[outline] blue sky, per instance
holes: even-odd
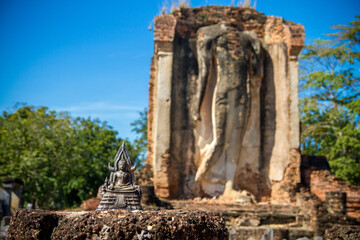
[[[53,110],[70,112],[72,116],[98,118],[102,121],[106,121],[118,131],[120,137],[132,139],[136,136],[131,131],[130,123],[137,119],[141,110],[148,105],[148,84],[151,58],[153,51],[153,32],[148,30],[148,26],[153,22],[154,16],[160,14],[163,5],[171,6],[172,1],[136,1],[50,0],[0,0],[0,111],[11,109],[17,101],[37,106],[46,106]],[[311,0],[295,1],[257,0],[255,9],[268,15],[280,16],[287,20],[303,24],[306,32],[306,44],[314,39],[322,37],[330,31],[330,26],[337,24],[346,24],[355,19],[354,15],[360,15],[360,0],[354,0]],[[209,5],[230,5],[232,1],[192,0],[191,7]]]

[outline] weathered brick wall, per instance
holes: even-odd
[[[301,182],[303,187],[308,188],[310,187],[310,178],[311,174],[313,171],[324,170],[330,170],[330,167],[328,162],[326,158],[321,156],[320,156],[301,155],[301,164],[300,168],[301,174]]]
[[[327,192],[345,192],[347,195],[347,212],[349,216],[360,217],[360,187],[348,184],[339,178],[337,178],[330,173],[329,171],[325,170],[320,170],[318,171],[312,171],[310,178],[310,191],[323,201],[325,201]]]
[[[290,164],[285,171],[283,180],[273,184],[271,194],[271,201],[273,204],[282,203],[288,203],[288,204],[296,202],[296,193],[298,184],[301,182],[300,177],[300,162],[301,157],[298,151],[292,149],[290,154],[291,160]]]
[[[172,13],[155,17],[154,36],[154,55],[152,63],[149,90],[149,104],[148,155],[147,164],[152,165],[156,162],[159,167],[154,170],[154,181],[156,192],[160,197],[174,197],[183,196],[199,188],[197,184],[191,182],[196,171],[193,162],[189,163],[193,156],[194,146],[181,149],[183,154],[174,155],[171,150],[163,152],[157,150],[156,134],[163,134],[163,125],[159,128],[153,127],[157,124],[155,109],[163,106],[155,106],[154,99],[157,99],[157,77],[164,75],[160,73],[161,67],[158,61],[160,55],[174,56],[173,72],[179,68],[179,63],[175,61],[181,52],[175,53],[174,45],[181,43],[181,47],[188,44],[190,48],[196,52],[193,45],[197,39],[198,29],[205,26],[209,26],[220,23],[226,23],[228,30],[229,46],[229,53],[233,55],[239,47],[237,42],[231,42],[231,29],[252,32],[261,40],[265,48],[272,45],[284,50],[286,67],[280,65],[279,68],[284,69],[284,75],[297,86],[297,56],[303,46],[305,37],[304,27],[302,25],[287,21],[280,17],[266,16],[253,9],[247,8],[216,6],[194,8],[182,8]],[[286,148],[290,149],[285,153],[279,153],[281,159],[287,159],[280,163],[281,167],[285,169],[279,178],[273,179],[269,182],[266,175],[269,171],[268,163],[263,164],[262,173],[265,177],[260,182],[258,187],[262,193],[261,200],[269,200],[273,196],[272,202],[290,202],[294,200],[295,192],[300,181],[299,160],[299,145],[290,143],[300,140],[291,132],[299,132],[297,112],[297,94],[291,94],[288,99],[289,105],[284,115],[290,118],[291,128],[287,129],[289,138]],[[182,145],[176,141],[181,137],[187,141],[191,141],[189,136],[191,129],[185,124],[177,126],[173,121],[170,129],[180,129],[178,138],[171,135],[170,146]],[[172,81],[172,87],[177,86],[177,92],[185,91],[192,92],[190,84],[181,89]],[[182,81],[192,81],[196,74],[184,74]],[[275,135],[276,127],[271,125],[271,131],[268,135]],[[290,92],[297,93],[297,89],[288,86]],[[181,101],[171,101],[171,108]],[[184,187],[184,180],[190,182],[188,188]],[[189,67],[184,66],[182,70],[188,71]],[[296,111],[292,111],[292,101],[295,107]],[[278,60],[269,58],[269,62]],[[183,65],[190,65],[191,60]],[[272,162],[280,157],[273,157]],[[268,151],[268,152],[273,153],[272,148]],[[288,93],[284,90],[283,96]],[[275,116],[281,116],[278,112]],[[270,194],[271,186],[274,186]],[[268,158],[263,161],[270,161]],[[187,96],[186,101],[190,101]],[[295,69],[292,73],[291,69]]]
[[[179,37],[188,38],[196,38],[197,29],[201,27],[219,23],[228,23],[233,24],[234,27],[243,31],[250,31],[256,33],[259,38],[265,40],[267,44],[271,44],[285,42],[290,56],[297,56],[304,45],[305,35],[304,26],[288,21],[286,21],[279,17],[267,16],[253,9],[247,8],[240,8],[217,6],[212,6],[210,7],[204,7],[183,9],[175,11],[172,15],[163,15],[155,17],[154,39],[155,42],[172,42],[176,33]]]
[[[147,149],[147,154],[146,165],[152,165],[152,157],[151,157],[153,153],[153,135],[152,137],[153,129],[153,124],[154,106],[154,102],[153,98],[154,94],[154,83],[156,75],[155,62],[154,56],[151,61],[150,73],[149,88],[149,100],[148,119],[148,130],[147,134],[148,134],[147,138],[148,142]]]
[[[175,30],[176,18],[170,15],[162,15],[164,16],[159,16],[155,17],[155,21],[154,38],[155,41],[172,41],[174,37],[175,33]]]
[[[304,26],[288,21],[286,21],[279,17],[270,16],[266,16],[262,13],[250,8],[225,7],[221,6],[212,6],[210,7],[201,7],[193,9],[182,9],[174,12],[173,16],[176,18],[176,25],[175,30],[178,35],[185,38],[192,38],[196,37],[197,29],[202,26],[207,26],[219,23],[229,23],[234,25],[238,29],[245,31],[250,31],[257,34],[258,38],[263,39],[269,44],[285,42],[287,44],[289,55],[293,56],[297,56],[304,45],[305,35]],[[156,19],[164,19],[156,25],[155,28],[159,27],[159,31],[164,31],[163,35],[170,35],[174,32],[170,23],[165,24],[164,22],[169,22],[169,16],[160,16]],[[156,41],[160,33],[156,33],[154,36]]]

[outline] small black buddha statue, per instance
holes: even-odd
[[[142,208],[140,203],[141,195],[141,190],[139,186],[134,186],[134,171],[136,170],[136,166],[131,168],[131,164],[130,157],[126,148],[124,141],[118,151],[115,157],[114,162],[114,168],[108,163],[108,168],[110,171],[110,178],[105,178],[105,183],[101,186],[100,190],[101,200],[97,210],[116,209],[141,210]]]

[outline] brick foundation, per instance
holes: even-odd
[[[313,171],[310,176],[310,189],[311,193],[315,194],[321,201],[326,201],[326,194],[332,192],[341,192],[346,193],[346,211],[349,216],[356,217],[360,217],[360,187],[349,184],[338,178],[332,175],[329,171],[325,170],[320,170],[316,171]]]

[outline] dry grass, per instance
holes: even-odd
[[[238,6],[240,7],[247,8],[251,8],[256,9],[256,2],[258,1],[254,0],[253,2],[253,4],[251,0],[241,0],[240,2],[239,0]],[[251,5],[252,3],[252,7]]]
[[[163,0],[161,8],[160,15],[164,15],[169,13],[173,13],[173,12],[182,8],[190,8],[191,6],[190,0],[172,0],[171,3],[172,4],[169,4],[169,0]],[[236,6],[239,7],[256,9],[256,6],[257,0],[241,0],[236,4],[237,1],[235,0],[231,0],[230,6],[232,7]],[[206,0],[206,6],[208,5]]]
[[[190,0],[179,0],[178,3],[179,8],[190,8]]]
[[[189,8],[191,7],[190,0],[172,0],[170,5],[168,0],[164,0],[162,3],[161,12],[160,14],[164,15],[170,13],[171,13],[179,9],[184,8]]]

